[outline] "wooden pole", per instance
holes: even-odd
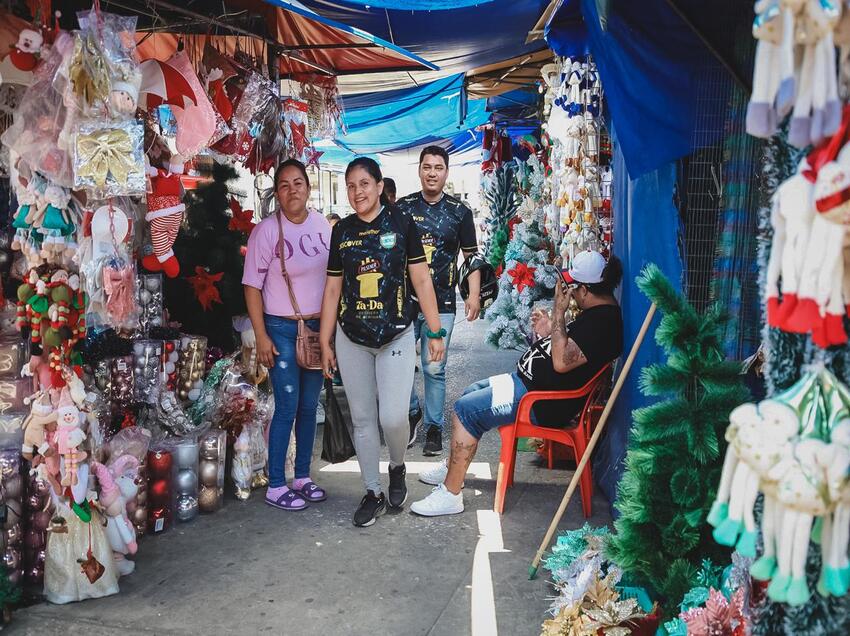
[[[654,302],[649,308],[640,330],[621,371],[593,434],[570,482],[566,492],[551,522],[544,538],[529,568],[529,579],[535,578],[541,560],[571,499],[598,440],[602,432],[636,356],[638,350],[647,333],[656,310],[656,306]]]

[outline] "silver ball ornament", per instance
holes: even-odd
[[[198,478],[193,469],[189,469],[185,470],[180,470],[177,474],[175,481],[175,487],[178,493],[182,495],[189,495],[197,492],[198,482]]]
[[[198,499],[192,496],[182,496],[178,498],[176,510],[178,520],[183,521],[188,521],[196,517],[199,511],[199,504]]]
[[[190,442],[188,443],[183,443],[175,447],[173,454],[177,465],[179,469],[190,469],[195,470],[198,464],[199,446],[196,442]]]

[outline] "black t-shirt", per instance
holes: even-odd
[[[584,364],[566,373],[557,373],[554,368],[551,350],[551,337],[541,338],[521,357],[517,365],[517,372],[529,391],[575,390],[582,387],[603,367],[620,356],[623,348],[623,323],[619,305],[598,305],[584,311],[567,326],[568,337],[578,345],[587,360]],[[539,402],[533,407],[534,414],[540,424],[551,427],[567,428],[574,416],[579,413],[585,402],[585,398]]]
[[[446,194],[437,202],[433,204],[427,202],[420,193],[414,193],[403,198],[397,202],[398,207],[412,216],[418,227],[433,280],[440,313],[454,313],[456,309],[457,260],[459,251],[477,251],[477,242],[473,214],[469,208],[456,198]]]
[[[338,319],[342,330],[353,342],[375,348],[385,345],[410,324],[415,310],[407,268],[408,264],[425,262],[425,253],[412,217],[394,208],[386,207],[369,224],[353,214],[340,220],[332,230],[329,259],[327,272],[329,276],[341,276],[343,280]]]

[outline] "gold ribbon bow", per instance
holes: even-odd
[[[133,145],[130,135],[123,129],[110,128],[97,130],[91,133],[77,135],[77,153],[79,160],[77,174],[79,178],[91,178],[97,187],[103,187],[106,183],[109,172],[120,185],[127,185],[129,173],[136,168],[133,156]]]

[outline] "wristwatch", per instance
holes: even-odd
[[[437,333],[433,332],[429,329],[426,330],[426,336],[430,339],[437,339],[446,337],[447,333],[446,328],[441,328]]]

